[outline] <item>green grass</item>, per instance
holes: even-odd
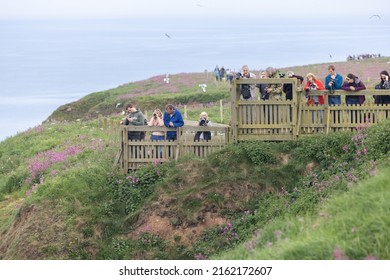
[[[250,241],[218,256],[218,259],[289,259],[365,259],[369,258],[382,259],[388,259],[390,251],[390,238],[387,231],[390,226],[390,207],[388,203],[390,196],[390,177],[388,176],[390,169],[385,169],[379,175],[352,186],[348,192],[330,198],[316,214],[297,217],[293,216],[282,219],[276,219],[271,223],[262,228],[261,232],[253,236]]]
[[[61,108],[53,114],[69,122],[42,125],[0,142],[0,259],[186,259],[203,258],[242,259],[327,259],[339,258],[360,259],[368,258],[389,259],[389,239],[386,234],[389,224],[388,190],[390,162],[389,158],[390,120],[354,133],[335,133],[304,138],[295,141],[279,143],[251,142],[230,145],[204,159],[196,159],[189,156],[171,162],[145,168],[125,176],[113,162],[119,147],[119,135],[114,129],[105,131],[98,127],[98,122],[85,120],[99,113],[117,118],[114,105],[118,102],[138,101],[145,109],[164,106],[168,101],[187,104],[188,119],[197,120],[201,111],[207,111],[212,122],[220,122],[219,99],[229,99],[229,87],[228,83],[216,83],[203,73],[172,75],[175,86],[162,84],[158,77],[90,95],[79,101]],[[225,102],[222,123],[228,123],[230,116],[230,106]],[[203,94],[196,85],[206,80],[209,85],[207,94]],[[153,228],[158,222],[148,220],[154,216],[165,222],[158,228]],[[68,119],[80,118],[85,119],[74,123]],[[302,66],[303,72],[315,66]],[[317,69],[326,69],[326,65],[316,65]],[[31,173],[33,164],[39,172]],[[364,141],[357,141],[356,135],[363,137]]]

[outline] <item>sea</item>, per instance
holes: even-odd
[[[59,106],[75,101],[91,93],[116,87],[120,85],[149,78],[158,75],[194,72],[212,71],[216,65],[238,71],[244,63],[254,70],[264,69],[269,66],[277,67],[290,67],[318,63],[328,63],[338,61],[345,61],[348,55],[373,54],[389,55],[390,31],[390,24],[365,20],[358,22],[349,23],[286,21],[279,19],[264,21],[260,17],[256,19],[136,19],[74,20],[0,20],[0,141],[40,124]]]

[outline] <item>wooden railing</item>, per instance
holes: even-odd
[[[390,95],[390,90],[378,90],[370,89],[354,93],[338,90],[333,94],[341,96],[341,105],[328,105],[329,91],[310,92],[310,95],[323,95],[326,103],[322,105],[306,105],[305,92],[296,92],[297,87],[295,79],[282,78],[284,79],[250,79],[234,80],[231,93],[232,101],[232,113],[231,126],[224,126],[200,127],[187,125],[177,129],[163,127],[159,128],[144,126],[120,126],[121,136],[121,147],[116,159],[124,172],[138,168],[142,165],[175,159],[185,155],[191,155],[199,157],[204,157],[213,152],[221,149],[229,143],[251,140],[279,141],[292,140],[302,136],[318,133],[326,133],[347,130],[353,130],[360,125],[367,123],[375,124],[382,120],[390,117],[390,105],[382,105],[374,104],[372,96],[377,95]],[[284,84],[289,82],[293,87],[293,99],[276,101],[266,100],[255,100],[245,101],[240,98],[240,84]],[[173,141],[150,141],[150,135],[152,131],[161,131],[165,134],[169,131],[177,131],[177,139]],[[367,98],[363,105],[345,105],[345,95],[363,95]],[[146,131],[146,139],[141,141],[128,141],[128,131]],[[194,141],[194,136],[197,131],[211,131],[212,137],[211,141]]]
[[[163,127],[133,126],[121,126],[121,149],[117,160],[124,172],[136,169],[143,165],[157,162],[161,162],[174,159],[175,160],[184,155],[192,155],[198,157],[205,157],[213,152],[221,149],[229,143],[229,126],[216,126],[206,127],[184,126],[176,129]],[[164,141],[150,141],[150,135],[152,131],[161,131],[165,134],[169,131],[177,131],[177,139],[174,141],[162,140]],[[146,132],[146,136],[145,140],[135,141],[128,140],[128,131],[142,131]],[[210,131],[212,135],[211,140],[206,141],[202,140],[194,142],[195,132]]]
[[[310,95],[323,95],[326,102],[322,105],[306,105],[305,91],[298,93],[297,90],[296,79],[282,78],[284,79],[242,79],[234,81],[231,94],[232,98],[232,142],[251,140],[293,140],[300,136],[316,133],[326,133],[345,130],[352,130],[361,125],[367,122],[376,123],[390,116],[390,105],[380,105],[374,104],[372,96],[377,95],[390,95],[390,90],[376,90],[372,89],[356,92],[348,92],[340,90],[335,91],[334,95],[341,96],[342,104],[329,106],[328,103],[329,91],[320,91],[310,92]],[[245,101],[240,98],[240,84],[261,84],[279,84],[288,83],[293,85],[293,99],[276,101],[266,100],[255,100]],[[361,105],[345,105],[345,95],[364,95],[367,100]]]

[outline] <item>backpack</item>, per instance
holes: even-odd
[[[241,92],[242,96],[244,99],[248,99],[251,98],[250,85],[248,84],[242,84],[241,87]]]

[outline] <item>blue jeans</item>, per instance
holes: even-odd
[[[165,139],[165,137],[164,136],[152,135],[151,136],[151,140],[154,141],[164,141]],[[158,154],[160,159],[161,157],[162,159],[163,148],[162,146],[156,146],[156,158]]]
[[[348,97],[347,95],[346,100],[346,104],[349,105],[357,105],[361,104],[359,102],[359,98],[357,97]]]
[[[341,97],[339,96],[330,96],[329,95],[328,100],[329,105],[340,105],[341,103]]]

